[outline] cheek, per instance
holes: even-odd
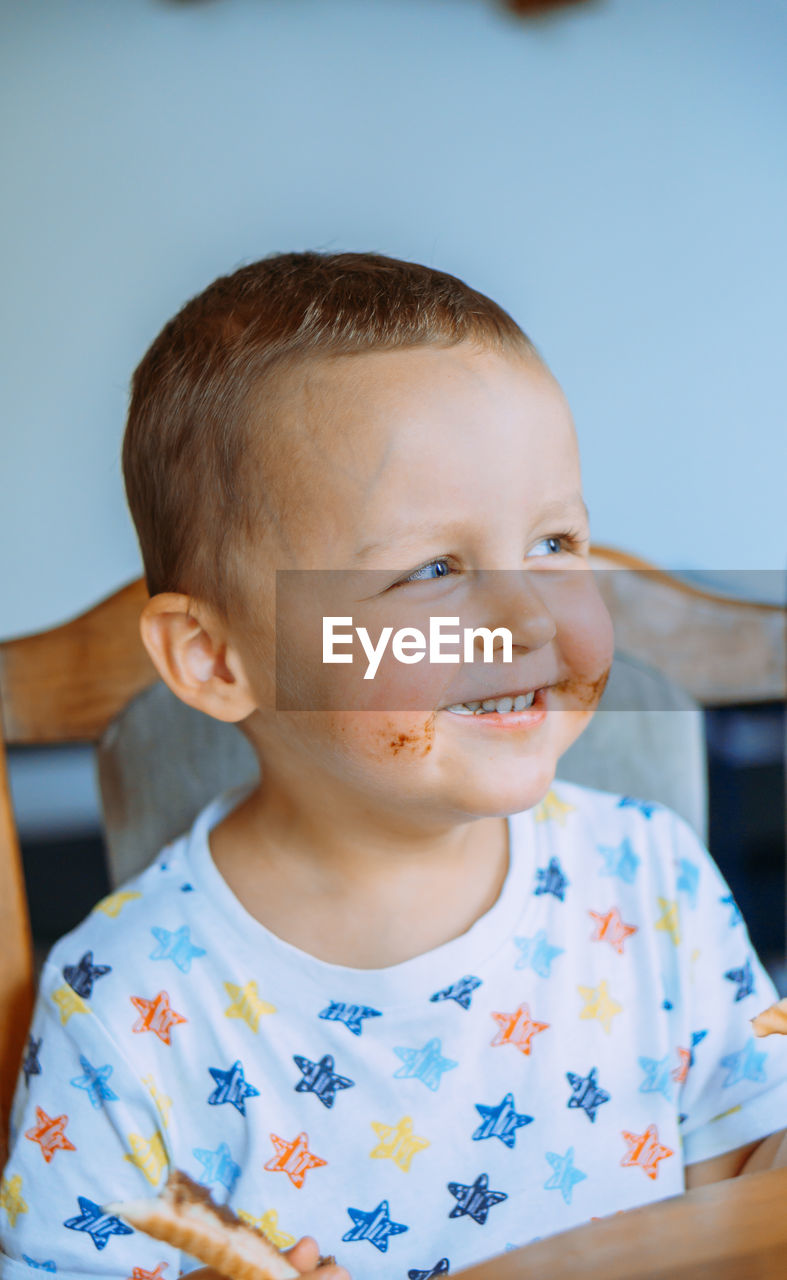
[[[565,685],[575,697],[577,710],[591,709],[596,706],[606,685],[614,652],[614,632],[611,617],[591,579],[588,584],[589,589],[583,592],[581,607],[573,609],[569,615],[558,620],[558,642],[568,673]]]
[[[400,713],[356,712],[331,713],[323,718],[322,731],[326,746],[340,763],[343,774],[349,770],[357,776],[367,775],[381,765],[389,765],[392,760],[398,761],[401,766],[422,761],[432,750],[435,734],[435,714],[409,711]]]

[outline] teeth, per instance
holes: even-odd
[[[455,713],[466,715],[470,714],[481,715],[488,712],[507,713],[514,711],[521,711],[529,707],[533,704],[535,696],[535,690],[527,694],[511,695],[505,695],[495,699],[486,699],[482,702],[474,701],[463,703],[453,704],[446,709]]]

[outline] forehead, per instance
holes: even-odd
[[[561,391],[548,371],[534,357],[499,354],[462,344],[447,348],[425,347],[323,359],[290,371],[283,381],[276,418],[284,466],[277,467],[277,490],[290,536],[298,543],[317,534],[354,557],[365,548],[399,540],[417,525],[489,519],[514,489],[523,511],[537,504],[551,508],[556,519],[562,507],[581,507],[579,464],[572,419]]]

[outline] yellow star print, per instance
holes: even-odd
[[[6,1210],[11,1227],[15,1227],[18,1216],[27,1212],[29,1207],[22,1197],[21,1193],[22,1185],[22,1175],[15,1175],[9,1178],[5,1176],[0,1184],[0,1206]]]
[[[575,806],[563,801],[555,791],[550,789],[540,803],[534,810],[534,817],[537,822],[555,821],[562,826],[566,824],[567,815],[575,810]]]
[[[607,987],[607,980],[602,980],[597,988],[578,986],[577,990],[586,1002],[585,1006],[579,1015],[580,1019],[592,1019],[597,1018],[601,1023],[606,1033],[610,1034],[613,1017],[622,1012],[623,1007],[609,995]]]
[[[74,1013],[88,1014],[92,1011],[85,1001],[68,985],[64,985],[55,990],[52,994],[52,1000],[58,1006],[60,1013],[61,1025],[66,1025]]]
[[[167,1128],[169,1114],[172,1104],[172,1099],[161,1092],[156,1085],[153,1074],[142,1077],[142,1082],[148,1090],[152,1097],[161,1118],[163,1125]]]
[[[256,981],[251,980],[242,987],[225,982],[223,986],[233,1001],[225,1011],[225,1016],[229,1018],[242,1018],[256,1034],[258,1030],[259,1020],[262,1015],[273,1013],[277,1011],[276,1007],[262,1000],[259,996]]]
[[[741,1110],[741,1105],[739,1104],[711,1118],[710,1124],[711,1123],[718,1121]]]
[[[655,925],[655,930],[669,933],[675,946],[679,946],[680,940],[679,907],[678,901],[658,897],[657,899],[662,915]]]
[[[424,1138],[414,1135],[412,1117],[404,1116],[395,1127],[376,1122],[371,1122],[373,1128],[381,1141],[370,1153],[370,1158],[390,1158],[405,1172],[409,1171],[413,1156],[419,1151],[429,1146],[430,1142]]]
[[[117,918],[126,904],[131,901],[142,897],[141,892],[119,891],[104,898],[95,906],[94,910],[102,912],[111,918]]]
[[[262,1232],[273,1245],[280,1249],[287,1249],[295,1243],[296,1238],[284,1232],[278,1230],[278,1214],[276,1210],[270,1209],[260,1217],[256,1217],[242,1210],[238,1210],[238,1217],[248,1225]]]
[[[160,1181],[162,1173],[168,1164],[168,1160],[161,1132],[157,1129],[148,1141],[139,1134],[128,1134],[128,1141],[132,1149],[132,1154],[125,1154],[124,1159],[138,1167],[152,1186],[156,1186]]]

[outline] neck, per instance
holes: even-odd
[[[210,832],[210,848],[217,868],[248,912],[279,937],[326,962],[357,968],[381,968],[397,964],[441,945],[467,931],[498,899],[508,868],[508,827],[502,817],[425,823],[412,816],[375,810],[367,801],[353,803],[334,786],[309,790],[307,803],[300,787],[296,793],[266,772],[264,783]]]

